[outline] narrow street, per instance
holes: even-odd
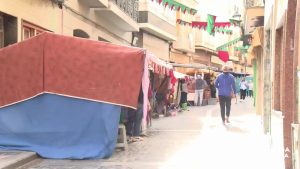
[[[240,102],[236,103],[233,99],[231,118],[231,124],[224,126],[221,121],[219,114],[219,105],[199,107],[189,107],[189,111],[182,112],[173,117],[163,117],[152,121],[152,126],[148,131],[148,137],[145,137],[143,141],[131,143],[126,151],[116,150],[112,157],[108,159],[94,160],[49,160],[37,159],[25,166],[18,169],[118,169],[283,169],[283,165],[281,161],[276,159],[281,155],[275,149],[271,151],[268,137],[263,134],[260,117],[255,115],[254,111],[252,99],[247,98],[245,102]]]

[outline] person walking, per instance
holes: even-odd
[[[221,116],[223,124],[228,123],[230,123],[229,118],[230,117],[231,103],[232,96],[233,94],[236,95],[236,90],[234,76],[229,73],[229,67],[225,65],[224,67],[223,65],[223,73],[222,73],[217,77],[215,82],[215,86],[218,90],[219,101],[221,113]],[[226,116],[225,118],[225,114],[226,112]]]
[[[202,79],[201,75],[197,75],[196,77],[195,86],[195,92],[194,105],[197,106],[199,105],[200,106],[202,105],[203,95],[204,88],[205,86],[205,81]],[[199,99],[199,103],[198,101]]]
[[[248,85],[244,77],[243,77],[240,83],[240,101],[241,101],[245,100],[246,94],[246,92]]]

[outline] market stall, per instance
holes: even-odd
[[[200,64],[181,64],[173,63],[175,64],[171,64],[175,67],[182,67],[187,68],[187,75],[189,76],[188,81],[188,91],[187,100],[189,104],[189,105],[193,105],[195,96],[195,75],[201,75],[206,82],[207,83],[207,87],[204,89],[203,98],[204,98],[202,104],[202,105],[206,105],[211,103],[210,100],[216,98],[216,90],[214,86],[214,81],[218,73],[217,70],[217,68],[204,65]]]
[[[168,101],[169,96],[172,96],[174,92],[174,87],[176,82],[176,78],[174,76],[173,69],[172,65],[168,64],[157,57],[153,54],[147,50],[145,65],[146,68],[146,65],[149,71],[144,71],[144,77],[149,77],[148,79],[144,79],[143,82],[143,92],[147,94],[144,95],[144,100],[150,99],[152,109],[150,113],[151,113],[150,117],[153,115],[166,114]],[[146,106],[144,106],[144,120],[145,122],[147,115],[146,117],[145,112],[147,112],[147,110]],[[151,98],[149,98],[148,93],[152,93],[151,94]],[[149,91],[149,86],[151,90],[150,92]]]
[[[2,77],[0,84],[0,149],[33,151],[46,158],[69,159],[102,158],[111,156],[115,148],[117,138],[120,115],[120,106],[136,108],[141,84],[145,57],[145,50],[137,48],[125,47],[102,42],[46,33],[37,36],[19,43],[0,49],[0,77]]]

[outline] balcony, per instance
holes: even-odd
[[[108,7],[108,1],[110,0],[77,0],[79,1],[83,4],[89,7],[90,8],[99,8]]]
[[[175,11],[166,11],[169,10],[163,7],[164,6],[158,5],[155,1],[147,0],[143,0],[140,2],[139,21],[139,25],[141,29],[146,30],[146,31],[163,39],[169,41],[174,41],[177,39],[176,36],[176,16],[174,12]]]
[[[109,3],[106,7],[105,5],[101,7],[93,7],[95,14],[99,17],[104,19],[108,22],[122,30],[126,32],[140,31],[139,30],[139,26],[137,22],[139,17],[138,9],[139,1],[137,0],[105,0]],[[92,1],[89,3],[95,2],[97,1],[95,0],[85,0],[88,1]]]
[[[259,7],[260,5],[260,7],[264,6],[264,1],[262,0],[246,0],[245,6],[247,7],[245,8]]]
[[[245,24],[245,32],[246,36],[248,34],[252,34],[256,27],[264,26],[264,8],[262,7],[254,7],[252,8],[246,9],[246,19],[247,17]]]

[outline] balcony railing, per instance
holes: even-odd
[[[264,6],[264,1],[262,0],[246,0],[246,5],[245,3],[246,7],[247,8],[248,8],[260,6]]]
[[[112,2],[113,2],[123,11],[128,15],[135,21],[138,22],[139,15],[138,12],[139,1],[137,0],[112,0]]]

